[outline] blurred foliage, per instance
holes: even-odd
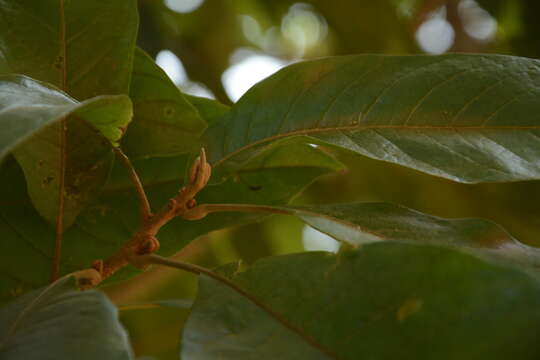
[[[237,50],[242,49],[291,61],[331,55],[367,53],[396,54],[419,54],[425,49],[417,40],[420,27],[436,17],[452,27],[453,39],[446,52],[488,52],[540,58],[540,23],[537,18],[540,8],[540,2],[531,0],[334,0],[307,0],[300,3],[288,0],[205,0],[191,12],[182,13],[173,10],[199,2],[192,0],[139,0],[140,20],[139,45],[154,58],[161,50],[170,49],[182,62],[190,80],[205,85],[221,102],[230,103],[222,81],[222,73],[238,61]],[[540,246],[540,207],[540,181],[499,184],[465,185],[419,173],[413,170],[347,153],[336,154],[349,168],[346,172],[324,176],[294,201],[299,204],[362,201],[386,201],[401,204],[429,214],[448,217],[483,217],[499,223],[518,239],[530,245]],[[247,263],[264,256],[302,251],[302,226],[298,220],[276,215],[264,221],[211,234],[195,241],[177,255],[184,260],[215,266],[239,259]],[[178,353],[175,345],[183,324],[171,323],[171,312],[187,314],[186,310],[179,309],[122,311],[122,319],[132,335],[132,341],[138,355],[151,355],[159,359],[174,359]],[[167,270],[153,270],[130,282],[111,288],[109,294],[118,304],[156,299],[185,298],[194,297],[196,284],[194,276]],[[490,24],[496,24],[495,31],[487,36],[478,36],[487,30]]]

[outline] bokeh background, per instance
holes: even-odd
[[[312,58],[348,54],[374,53],[383,54],[439,54],[447,52],[495,53],[540,58],[540,0],[316,0],[299,2],[288,0],[139,0],[140,18],[139,46],[148,52],[184,92],[215,99],[230,105],[254,84],[290,63]],[[540,181],[500,184],[464,185],[437,178],[395,165],[376,161],[356,155],[337,153],[336,157],[347,166],[347,170],[320,178],[293,201],[298,204],[364,201],[386,201],[401,204],[429,214],[446,217],[482,217],[500,223],[515,237],[528,244],[540,246]],[[188,310],[180,306],[137,309],[131,305],[163,299],[191,299],[195,296],[197,279],[192,275],[165,269],[153,269],[130,281],[107,288],[108,295],[120,306],[121,319],[130,332],[132,342],[138,356],[144,359],[178,359],[178,342]],[[292,218],[284,216],[272,216],[261,222],[219,231],[197,239],[177,254],[178,258],[212,267],[240,259],[248,264],[262,257],[293,252],[323,249],[335,252],[339,244]]]

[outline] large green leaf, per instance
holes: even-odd
[[[36,290],[18,299],[14,302],[0,309],[0,357],[4,359],[41,359],[45,360],[76,359],[133,359],[127,335],[117,318],[117,310],[104,294],[94,290],[83,292],[76,290],[74,277],[65,277],[47,287]]]
[[[314,206],[294,209],[294,213],[315,228],[337,239],[357,246],[371,242],[388,240],[419,243],[444,245],[458,248],[482,257],[487,261],[491,261],[517,266],[535,276],[539,276],[540,262],[540,249],[523,244],[514,238],[499,226],[489,221],[481,219],[447,219],[431,216],[397,205],[381,203],[359,203],[353,204]]]
[[[137,5],[135,0],[106,1],[22,0],[18,1],[4,1],[0,3],[0,73],[19,73],[52,84],[78,100],[86,100],[102,94],[128,94],[138,22]],[[59,200],[58,182],[62,177],[62,167],[66,167],[65,186],[65,227],[71,223],[83,205],[103,184],[111,164],[110,151],[106,151],[101,138],[95,135],[90,127],[82,121],[66,122],[67,130],[59,124],[50,127],[31,140],[27,147],[18,149],[17,157],[24,168],[32,198],[40,213],[49,220],[56,218]],[[105,107],[88,108],[92,117],[100,117],[107,122],[119,115],[122,120],[127,111],[115,109],[112,104]],[[13,111],[25,111],[13,107]],[[123,100],[125,106],[128,100]]]
[[[537,279],[515,269],[488,263],[479,258],[454,249],[429,245],[386,242],[366,245],[360,249],[344,251],[338,254],[315,252],[282,256],[260,260],[247,270],[234,272],[230,279],[257,301],[252,301],[226,285],[204,276],[200,280],[199,293],[183,334],[182,347],[183,359],[368,359],[520,359],[537,359],[540,354],[540,346],[537,340],[540,332],[540,285]]]
[[[350,204],[338,204],[299,206],[282,209],[301,218],[309,225],[339,240],[355,246],[378,241],[399,241],[428,243],[433,242],[439,244],[488,249],[504,248],[517,241],[501,227],[489,221],[481,219],[449,219],[427,215],[402,206],[386,203],[352,203]],[[526,248],[535,249],[522,245]]]
[[[396,163],[438,176],[469,183],[527,180],[540,178],[540,73],[540,60],[496,55],[454,55],[437,56],[398,56],[364,55],[328,58],[293,64],[255,86],[235,104],[226,119],[209,128],[206,135],[206,141],[212,163],[217,166],[224,165],[247,150],[274,140],[291,136],[304,136],[306,141],[327,143],[377,159]]]
[[[45,284],[50,280],[50,266],[54,249],[54,231],[34,210],[28,198],[24,178],[18,164],[9,156],[0,171],[0,247],[0,253],[9,254],[0,263],[0,300],[4,300]],[[139,219],[138,202],[129,175],[120,163],[116,162],[108,184],[95,202],[83,211],[72,226],[64,233],[62,255],[62,269],[64,273],[88,267],[94,260],[111,255],[124,244],[138,226]],[[297,193],[319,176],[341,169],[342,165],[330,156],[306,145],[295,145],[286,161],[277,153],[273,161],[271,154],[265,154],[266,162],[255,169],[257,158],[243,171],[239,171],[221,184],[207,187],[197,197],[198,203],[213,202],[231,202],[282,205],[288,202]],[[140,175],[152,204],[156,209],[166,203],[168,199],[176,194],[182,183],[188,156],[179,157],[140,159],[133,162]],[[175,219],[162,229],[158,235],[161,245],[160,254],[171,255],[199,236],[218,229],[260,219],[263,214],[222,213],[211,215],[201,221],[190,221]],[[136,274],[133,267],[117,274],[116,279]],[[303,158],[304,166],[299,166],[294,154]]]
[[[427,215],[402,206],[386,203],[352,203],[347,204],[312,205],[306,206],[268,206],[240,205],[237,210],[264,212],[274,212],[296,216],[318,230],[354,247],[381,241],[396,241],[409,243],[432,244],[458,248],[462,250],[482,257],[487,261],[516,266],[540,278],[540,249],[523,244],[514,238],[501,227],[489,221],[481,219],[448,219]]]
[[[200,117],[196,108],[188,102],[175,84],[170,80],[162,69],[146,54],[141,50],[137,48],[135,55],[133,73],[130,89],[130,95],[134,104],[134,121],[128,129],[122,142],[125,152],[132,158],[158,156],[170,156],[177,155],[195,150],[201,145],[199,137],[206,127],[206,122]]]
[[[106,181],[110,169],[112,154],[110,142],[117,143],[132,117],[131,100],[126,95],[101,96],[79,102],[47,84],[33,80],[24,76],[9,75],[0,77],[0,123],[3,129],[0,135],[0,158],[12,150],[25,172],[30,196],[37,210],[50,222],[54,222],[58,212],[58,198],[60,182],[60,166],[63,150],[60,145],[59,139],[62,125],[58,122],[63,119],[67,119],[68,133],[64,151],[67,151],[64,194],[65,198],[64,223],[67,227],[73,222],[76,216]]]
[[[103,94],[127,94],[132,70],[133,54],[138,25],[137,4],[136,0],[121,0],[111,1],[105,0],[83,1],[51,0],[19,0],[15,1],[1,1],[0,7],[0,72],[24,74],[36,79],[50,83],[60,88],[78,100],[82,100]]]

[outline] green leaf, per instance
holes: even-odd
[[[479,248],[491,248],[495,249],[509,243],[518,242],[499,226],[489,221],[481,219],[448,219],[432,216],[398,205],[386,203],[352,203],[346,204],[312,205],[291,207],[286,210],[302,219],[311,226],[337,239],[355,246],[380,241],[433,242],[441,244]]]
[[[486,260],[520,267],[523,270],[529,271],[533,276],[540,276],[540,249],[523,244],[514,238],[498,225],[484,219],[448,219],[427,215],[401,206],[384,203],[359,203],[355,204],[326,205],[297,208],[293,212],[311,226],[339,240],[356,246],[377,241],[396,241],[416,243],[433,244],[455,247],[482,257]]]
[[[447,219],[428,215],[402,206],[386,203],[353,203],[347,204],[312,205],[306,206],[268,206],[240,205],[237,210],[281,213],[296,216],[314,228],[340,241],[356,247],[366,244],[383,241],[393,241],[422,244],[431,244],[457,248],[464,252],[470,253],[492,262],[507,265],[515,266],[540,278],[540,249],[523,244],[514,238],[498,225],[484,219]]]
[[[251,148],[285,137],[298,136],[309,142],[330,144],[373,158],[400,164],[434,175],[457,181],[471,183],[540,179],[540,121],[538,117],[540,110],[540,61],[517,57],[494,55],[469,55],[453,54],[438,56],[398,56],[364,55],[328,58],[294,64],[256,85],[235,104],[227,117],[209,128],[205,136],[211,162],[216,166],[224,165]]]
[[[230,279],[258,302],[261,306],[226,285],[201,275],[198,296],[183,333],[181,358],[260,359],[441,359],[536,359],[540,354],[537,336],[540,330],[540,311],[537,306],[540,299],[540,285],[537,279],[512,268],[486,263],[482,259],[455,249],[428,245],[387,242],[367,245],[360,249],[344,251],[336,255],[322,252],[305,253],[262,259],[244,272],[236,272]]]
[[[8,153],[17,145],[57,121],[73,114],[87,121],[113,144],[117,145],[130,118],[131,109],[126,120],[126,108],[131,108],[131,103],[128,97],[123,95],[95,97],[80,103],[49,84],[31,79],[25,76],[13,75],[2,75],[0,79],[0,120],[4,129],[0,135],[0,157],[4,157]],[[108,106],[111,104],[117,107]]]
[[[34,210],[28,197],[23,174],[14,159],[8,157],[0,171],[0,253],[9,254],[0,264],[0,301],[19,295],[49,282],[55,232]],[[138,201],[128,174],[120,162],[116,162],[109,182],[93,204],[87,207],[64,234],[61,263],[63,273],[87,268],[95,260],[110,256],[128,240],[139,223]],[[341,169],[342,165],[329,155],[323,160],[319,150],[303,144],[309,150],[302,150],[296,145],[293,154],[303,154],[306,166],[292,167],[284,163],[282,167],[269,156],[264,166],[257,170],[253,166],[245,171],[239,171],[221,184],[207,187],[197,198],[198,202],[230,202],[283,205],[319,176]],[[166,203],[180,189],[188,159],[188,155],[180,157],[139,159],[132,162],[140,175],[155,210]],[[161,245],[160,254],[172,255],[195,238],[211,231],[260,219],[262,214],[222,213],[212,214],[198,222],[176,219],[165,226],[158,235]],[[111,281],[129,277],[137,273],[135,268],[130,267],[116,274]],[[32,262],[32,268],[26,265]]]
[[[89,2],[57,0],[36,1],[32,0],[1,2],[0,8],[0,71],[4,73],[20,73],[54,85],[77,100],[86,100],[102,94],[127,94],[132,70],[133,54],[138,24],[137,4],[135,0],[122,0],[114,1],[98,0]],[[95,136],[87,124],[81,121],[69,121],[65,132],[60,125],[54,125],[38,136],[33,143],[24,149],[20,148],[16,156],[24,168],[32,198],[40,213],[50,221],[57,216],[60,170],[65,157],[66,176],[64,197],[66,204],[64,227],[69,226],[81,208],[101,187],[107,176],[112,157],[100,138]],[[127,99],[120,100],[124,103],[119,111],[110,99],[111,104],[101,107],[88,108],[87,116],[103,118],[99,121],[109,122],[112,118],[126,113]],[[66,140],[62,141],[64,131]]]
[[[196,108],[188,102],[175,84],[170,80],[162,69],[145,53],[137,48],[135,55],[133,73],[129,96],[133,99],[135,117],[122,142],[126,154],[133,158],[141,157],[172,156],[177,155],[195,150],[201,146],[199,136],[206,127],[206,122],[200,117]]]
[[[0,72],[25,74],[33,78],[53,84],[78,100],[83,100],[103,94],[127,94],[132,70],[133,54],[138,25],[137,4],[136,0],[121,0],[111,1],[105,0],[83,1],[51,0],[17,0],[0,3]]]
[[[44,83],[33,80],[24,76],[9,75],[0,77],[0,123],[3,129],[0,135],[0,158],[12,150],[23,168],[28,184],[28,191],[35,206],[42,216],[53,224],[58,214],[58,198],[61,174],[60,166],[62,154],[59,138],[61,130],[60,120],[66,119],[68,128],[65,148],[67,152],[65,180],[65,202],[64,221],[65,227],[69,226],[82,209],[106,181],[110,168],[112,156],[111,145],[107,142],[117,143],[131,118],[132,112],[130,99],[126,95],[102,96],[79,102],[60,91]]]
[[[340,163],[332,156],[325,152],[307,144],[293,142],[289,144],[280,144],[280,146],[270,146],[265,148],[254,157],[249,160],[240,170],[240,172],[245,172],[257,170],[264,168],[303,168],[323,168],[332,169],[335,171],[344,170],[344,166]]]
[[[209,125],[222,119],[225,115],[231,108],[215,100],[207,98],[184,94],[184,96],[198,111],[200,115],[205,121]]]
[[[117,310],[104,294],[94,290],[82,292],[76,289],[74,278],[70,276],[61,279],[45,288],[38,289],[18,299],[14,302],[0,309],[0,357],[7,359],[55,359],[129,359],[133,358],[127,335],[117,318]]]

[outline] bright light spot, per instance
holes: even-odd
[[[181,88],[183,92],[191,95],[208,98],[211,99],[216,99],[215,96],[211,90],[203,84],[201,83],[188,81],[187,84],[182,85]]]
[[[189,13],[194,11],[200,7],[203,4],[204,0],[165,0],[165,5],[170,9],[176,12],[183,13]]]
[[[264,32],[264,37],[263,35],[262,41],[260,45],[264,52],[271,54],[277,54],[282,53],[281,34],[279,28],[275,26],[272,26]]]
[[[262,37],[262,31],[260,26],[257,20],[250,16],[246,15],[241,15],[240,17],[242,29],[243,33],[247,40],[255,44],[259,45]]]
[[[278,27],[274,26],[270,27],[265,30],[256,19],[248,15],[240,15],[239,19],[244,37],[249,41],[254,44],[268,54],[278,54],[283,53],[281,33]]]
[[[180,59],[175,54],[168,50],[162,50],[157,54],[155,63],[162,68],[170,79],[185,93],[197,96],[215,99],[214,94],[203,84],[196,82],[190,81],[183,65]]]
[[[446,20],[446,14],[445,7],[442,7],[441,10],[435,11],[425,22],[421,24],[416,33],[416,39],[421,48],[428,53],[433,54],[440,54],[446,52],[452,45],[454,41],[455,33],[453,28],[450,23]]]
[[[222,80],[226,93],[232,101],[237,101],[248,89],[261,80],[271,75],[286,65],[285,61],[272,56],[262,55],[252,52],[247,53],[242,49],[235,51],[231,58],[234,64],[225,71],[222,76]]]
[[[156,64],[162,68],[173,82],[178,85],[187,81],[187,75],[183,65],[179,58],[175,54],[168,50],[162,50],[157,54],[156,59]]]
[[[303,230],[302,235],[302,239],[305,251],[321,251],[338,252],[340,245],[340,243],[331,237],[311,227],[306,225]]]
[[[497,22],[487,11],[483,9],[473,0],[462,0],[459,4],[459,14],[463,21],[465,30],[467,34],[476,39],[483,41],[488,41],[493,38],[497,30]]]
[[[324,18],[313,11],[310,5],[302,3],[296,3],[290,7],[289,11],[282,19],[281,29],[283,36],[292,43],[298,52],[296,55],[300,57],[304,54],[305,50],[313,46],[327,35],[327,24]]]

